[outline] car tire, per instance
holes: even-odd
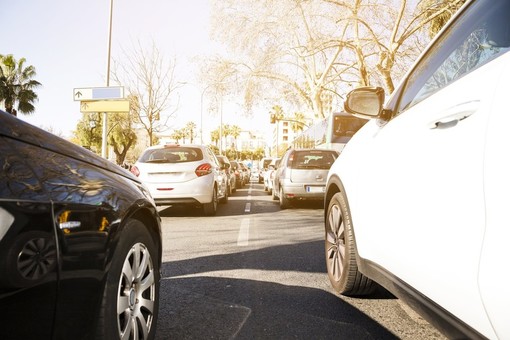
[[[272,192],[271,190],[272,200],[278,200],[277,192],[273,186]]]
[[[154,339],[156,330],[159,305],[160,272],[157,249],[146,226],[140,220],[132,219],[127,221],[125,228],[121,232],[121,236],[112,259],[111,266],[107,276],[97,330],[97,338],[112,339],[134,338],[141,339]]]
[[[376,284],[371,280],[359,272],[356,260],[356,249],[351,217],[346,198],[340,191],[333,196],[327,208],[327,212],[325,224],[325,255],[328,274],[329,279],[334,290],[338,293],[344,295],[353,296],[366,295],[371,293],[376,289]]]
[[[216,188],[214,188],[211,202],[203,204],[203,211],[204,215],[208,216],[212,216],[216,215],[218,202],[217,192]]]
[[[285,196],[283,190],[283,189],[280,185],[279,196],[279,204],[281,209],[286,209],[290,207],[290,203],[288,199]]]
[[[228,202],[228,197],[230,193],[230,190],[228,186],[227,185],[225,192],[224,197],[222,197],[219,201],[220,203],[225,204]]]

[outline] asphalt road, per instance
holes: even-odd
[[[234,193],[227,203],[220,205],[217,216],[205,218],[198,210],[182,208],[162,208],[164,247],[159,318],[156,339],[445,339],[440,333],[382,288],[369,298],[357,299],[337,296],[330,287],[324,259],[323,234],[323,210],[321,204],[302,204],[287,210],[280,210],[278,204],[264,191],[261,184],[252,183]]]

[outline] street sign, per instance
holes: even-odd
[[[108,112],[106,113],[115,112],[129,112],[129,100],[96,100],[94,101],[81,101],[80,106],[80,110],[82,113],[97,112]]]
[[[115,87],[103,87],[81,88],[74,88],[73,95],[74,101],[82,101],[105,100],[109,100],[124,99],[124,87],[120,86]]]

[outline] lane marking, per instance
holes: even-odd
[[[238,235],[237,245],[240,246],[248,246],[249,242],[249,238],[250,218],[242,218],[241,223]]]
[[[247,203],[246,203],[244,212],[249,213],[251,210],[251,203],[249,202]]]

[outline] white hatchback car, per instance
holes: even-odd
[[[147,148],[130,170],[147,186],[157,205],[191,205],[202,207],[205,215],[216,215],[218,201],[226,204],[228,198],[226,169],[222,167],[214,154],[208,147],[201,145],[186,145],[166,144]]]
[[[346,99],[345,110],[360,117],[372,119],[352,138],[330,170],[327,183],[325,208],[325,254],[329,278],[336,292],[347,295],[361,295],[370,293],[378,283],[409,304],[450,338],[469,338],[510,339],[509,307],[510,257],[507,195],[510,191],[510,162],[507,158],[510,141],[510,106],[507,100],[510,92],[510,0],[477,0],[467,2],[425,51],[384,104],[384,90],[380,88],[362,88],[353,90]]]

